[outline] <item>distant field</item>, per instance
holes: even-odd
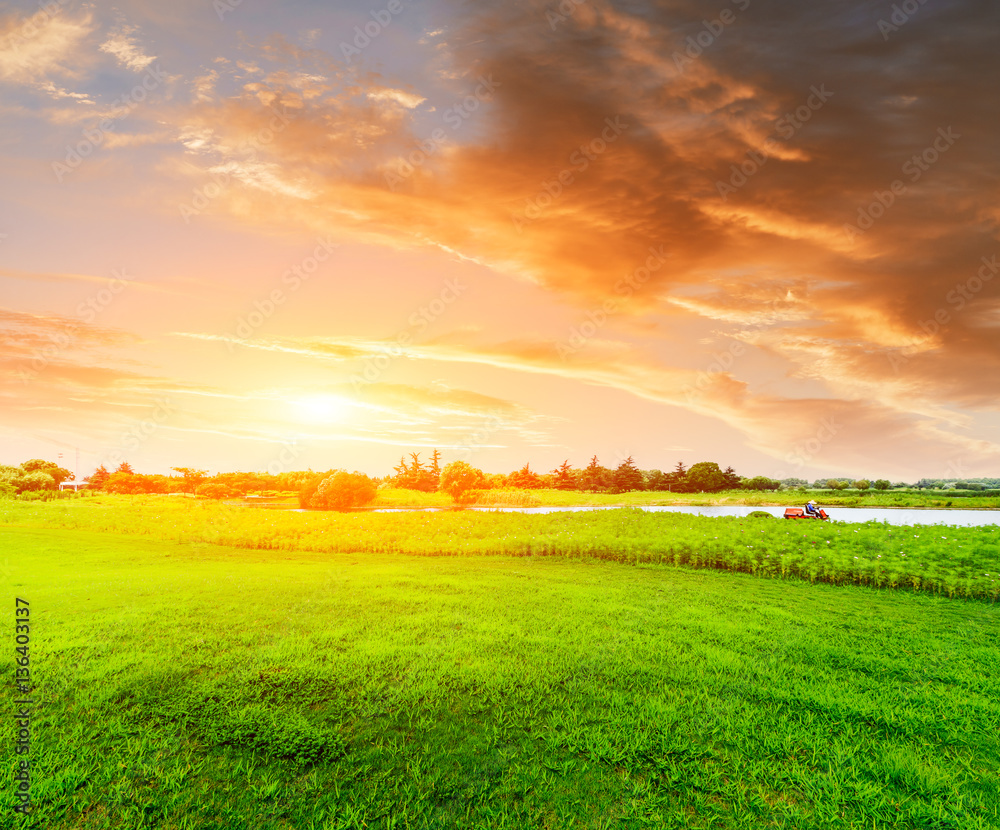
[[[788,491],[756,492],[740,490],[715,493],[673,493],[666,491],[638,491],[616,494],[552,490],[521,491],[527,499],[525,503],[543,506],[587,506],[694,505],[801,505],[812,498],[827,506],[963,508],[1000,509],[1000,499],[996,496],[974,496],[942,491]],[[451,507],[452,501],[446,494],[397,489],[380,490],[374,507]]]
[[[390,513],[298,512],[254,509],[198,500],[163,497],[100,496],[91,498],[48,502],[0,501],[0,524],[128,533],[169,541],[200,542],[256,549],[353,553],[399,553],[426,556],[547,556],[606,559],[628,563],[656,563],[744,572],[763,577],[914,590],[992,601],[1000,599],[1000,527],[893,527],[877,523],[858,525],[730,517],[714,518],[623,509],[577,513],[531,514],[465,511]]]
[[[938,828],[977,830],[1000,826],[1000,606],[928,595],[761,579],[742,574],[552,556],[428,556],[243,549],[193,541],[222,511],[171,515],[173,538],[127,536],[36,525],[125,515],[116,502],[74,512],[77,502],[3,509],[0,551],[6,595],[27,597],[33,610],[35,815],[17,825],[10,817],[12,765],[2,766],[3,825],[42,828],[481,828]],[[371,517],[287,514],[335,529]],[[136,527],[150,520],[150,504],[138,499],[131,513]],[[4,648],[0,671],[12,677],[12,651]],[[12,718],[6,717],[0,740],[12,746]],[[265,510],[237,514],[279,519]]]

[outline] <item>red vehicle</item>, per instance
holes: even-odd
[[[788,507],[784,513],[784,519],[811,519],[828,520],[830,516],[822,509],[818,509],[818,515],[813,515],[809,514],[802,508]]]

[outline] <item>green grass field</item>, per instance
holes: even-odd
[[[32,673],[37,682],[33,735],[35,813],[25,822],[11,818],[12,764],[2,768],[3,825],[45,828],[643,828],[987,828],[1000,826],[1000,607],[988,601],[772,579],[712,570],[552,555],[434,556],[304,549],[324,525],[327,536],[350,522],[410,517],[295,514],[312,532],[293,539],[269,511],[228,512],[233,524],[219,533],[250,533],[248,522],[275,521],[288,545],[273,550],[232,547],[236,539],[198,539],[226,514],[224,506],[191,504],[154,522],[155,499],[16,505],[0,514],[0,562],[11,610],[16,595],[32,602]],[[103,522],[146,535],[121,535],[96,528]],[[4,718],[2,742],[13,746],[13,718]],[[423,521],[466,520],[469,514],[434,514]],[[0,671],[13,676],[12,651],[5,649]]]
[[[857,507],[882,507],[1000,509],[1000,498],[993,496],[976,496],[944,491],[796,491],[757,492],[740,490],[711,493],[674,493],[663,491],[636,491],[617,494],[551,490],[519,491],[533,504],[544,506],[629,506],[652,505],[712,505],[721,504],[759,506],[763,505],[800,506],[810,499],[815,499],[826,506]],[[380,491],[373,507],[449,507],[453,500],[444,493],[426,493],[410,490],[389,488]]]

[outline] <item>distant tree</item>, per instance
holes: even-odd
[[[645,489],[649,491],[665,491],[669,489],[670,480],[666,474],[659,470],[654,469],[643,472],[645,483]]]
[[[224,498],[232,498],[240,494],[232,488],[224,484],[208,482],[197,485],[194,492],[198,497],[220,500]]]
[[[889,481],[885,479],[879,479],[874,482],[873,486],[876,490],[883,491],[888,490],[891,486]]]
[[[395,485],[400,488],[429,492],[436,490],[438,486],[438,481],[433,470],[425,467],[423,462],[420,462],[420,453],[409,453],[412,461],[408,464],[404,455],[401,459],[400,465],[394,468],[395,475],[393,479]]]
[[[679,461],[672,472],[667,474],[668,484],[668,489],[674,492],[687,492],[689,489],[687,479],[687,471],[683,463]]]
[[[103,464],[100,464],[92,475],[85,479],[89,488],[95,490],[100,490],[104,487],[110,476],[109,472]]]
[[[839,490],[847,489],[848,484],[846,481],[831,478],[826,480],[825,485],[826,489]]]
[[[55,479],[47,472],[39,471],[28,472],[12,482],[13,487],[20,493],[27,492],[32,492],[58,489]]]
[[[573,468],[569,464],[567,459],[560,466],[551,472],[554,478],[553,487],[560,490],[573,490],[576,486],[576,481]]]
[[[17,494],[17,489],[6,480],[0,480],[0,498],[11,498]]]
[[[441,472],[439,486],[440,490],[449,494],[453,499],[456,505],[467,505],[475,501],[477,490],[482,489],[485,483],[483,472],[464,461],[455,461],[446,465]]]
[[[799,478],[792,477],[781,480],[782,486],[791,489],[804,489],[808,487],[808,483],[806,480]]]
[[[685,480],[688,487],[699,492],[715,492],[723,489],[726,483],[724,474],[716,462],[700,462],[693,465],[688,471]]]
[[[431,487],[431,491],[438,490],[441,470],[440,459],[441,461],[441,455],[438,449],[434,449],[432,453],[431,465],[427,475],[427,480]]]
[[[208,471],[185,467],[171,467],[171,469],[181,474],[184,482],[183,488],[182,492],[195,493],[197,488],[208,476]]]
[[[299,488],[298,498],[300,507],[305,508],[311,507],[312,499],[323,480],[334,474],[336,470],[329,470],[324,473],[314,473],[310,472],[310,477],[304,480]]]
[[[581,473],[579,481],[579,489],[588,492],[599,492],[605,490],[610,484],[610,471],[601,466],[596,455],[595,455]]]
[[[123,460],[114,471],[116,473],[125,473],[131,475],[135,473],[129,462]]]
[[[377,486],[373,480],[363,473],[357,472],[349,473],[341,469],[322,481],[311,501],[311,506],[323,509],[347,510],[369,504],[377,497]]]
[[[728,466],[723,472],[723,476],[725,480],[724,489],[740,489],[742,484],[743,478],[737,474],[732,466]]]
[[[615,491],[620,492],[627,492],[637,490],[643,490],[645,484],[642,473],[636,466],[632,457],[630,456],[621,462],[614,472],[612,478],[612,486]]]
[[[42,472],[48,474],[55,482],[57,490],[58,485],[67,480],[74,480],[74,474],[70,471],[52,462],[41,459],[32,459],[21,464],[21,468],[26,474],[38,472]]]
[[[536,489],[540,488],[542,483],[538,475],[530,470],[528,462],[524,467],[512,473],[507,476],[507,486],[519,489]]]
[[[855,480],[852,485],[854,489],[862,491],[868,490],[871,486],[870,480]]]
[[[781,482],[765,476],[757,476],[752,478],[743,480],[741,488],[746,490],[765,491],[775,491],[781,486]]]

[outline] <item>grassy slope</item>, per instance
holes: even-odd
[[[74,531],[7,527],[0,536],[0,561],[11,563],[6,594],[27,597],[33,606],[33,659],[40,703],[34,720],[37,812],[29,826],[60,829],[137,826],[220,828],[238,827],[824,827],[985,828],[999,826],[1000,608],[925,596],[758,580],[735,574],[539,557],[418,557],[247,550]],[[5,764],[0,784],[8,817],[11,766]],[[5,649],[0,669],[9,678],[13,662]],[[0,740],[11,746],[10,718]]]

